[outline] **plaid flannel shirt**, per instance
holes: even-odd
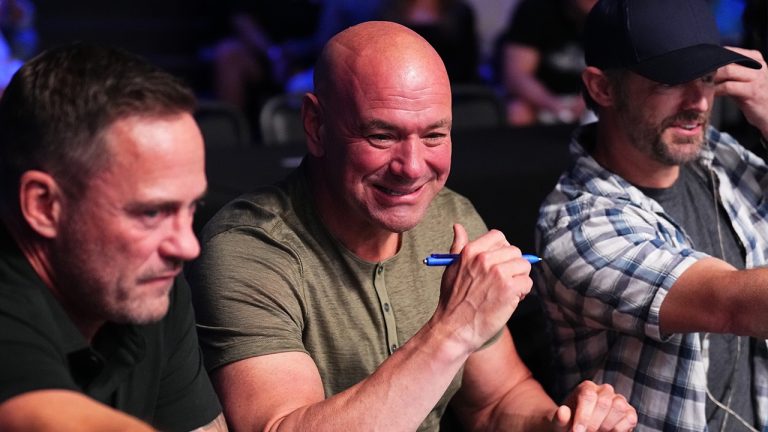
[[[580,143],[595,136],[593,124],[582,127],[574,136],[570,149],[575,161],[542,205],[537,226],[537,248],[544,261],[537,269],[537,290],[553,323],[558,372],[557,397],[562,397],[584,379],[611,384],[639,411],[638,431],[707,431],[705,414],[706,394],[706,371],[699,334],[661,334],[659,327],[659,309],[670,287],[689,266],[707,255],[694,250],[685,232],[657,203],[622,178],[604,169],[588,154]],[[710,127],[707,142],[697,162],[716,175],[719,195],[739,239],[745,248],[747,268],[765,265],[768,260],[768,202],[765,195],[768,185],[768,167],[761,159],[741,146],[731,137]],[[764,431],[768,431],[768,348],[760,342],[753,363],[753,388],[756,399],[755,415]]]

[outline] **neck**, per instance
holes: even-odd
[[[64,309],[71,320],[87,340],[91,342],[95,334],[104,323],[100,320],[87,318],[82,314],[77,312],[77,308],[64,294],[57,283],[54,270],[50,260],[51,252],[49,243],[33,234],[30,228],[17,223],[5,222],[13,238],[30,265],[38,276]]]
[[[362,230],[356,233],[344,237],[344,233],[333,234],[342,242],[342,244],[358,257],[369,262],[376,262],[383,261],[395,255],[399,249],[400,243],[400,234],[388,232],[384,233],[380,232],[376,233]]]
[[[360,259],[371,262],[377,262],[385,260],[395,255],[400,247],[401,234],[387,230],[371,224],[355,224],[351,218],[341,214],[338,209],[337,200],[330,198],[333,196],[326,183],[316,176],[310,174],[312,179],[311,186],[313,200],[322,223],[332,236]]]
[[[610,120],[604,121],[600,120],[597,125],[597,133],[595,145],[592,155],[599,164],[608,170],[620,176],[633,185],[650,188],[666,188],[673,186],[679,175],[679,166],[664,164],[656,160],[630,143],[630,139],[623,129],[611,128],[605,125],[617,123]]]
[[[382,261],[396,255],[400,245],[400,234],[370,226],[356,226],[352,224],[345,218],[340,218],[333,208],[333,203],[315,193],[315,203],[322,223],[331,234],[335,238],[354,254],[365,261],[374,262]]]

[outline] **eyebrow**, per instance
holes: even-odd
[[[369,130],[376,129],[389,130],[391,131],[399,129],[395,125],[385,121],[377,119],[373,119],[363,124],[363,130]],[[427,126],[428,130],[444,127],[449,127],[451,124],[451,120],[447,119],[442,119],[438,121]]]
[[[128,203],[123,207],[127,210],[133,212],[155,207],[167,210],[178,208],[182,206],[183,201],[171,199],[158,198],[156,199],[149,199],[145,201],[133,201]],[[204,191],[192,200],[191,202],[197,205],[204,203],[205,199],[209,192],[207,186]]]

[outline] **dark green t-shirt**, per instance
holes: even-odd
[[[327,398],[345,390],[371,374],[392,352],[415,334],[430,318],[437,305],[443,267],[425,267],[422,261],[430,253],[448,251],[453,239],[453,223],[463,223],[472,239],[486,232],[486,227],[468,200],[445,188],[437,195],[420,225],[403,234],[400,249],[394,257],[382,262],[367,262],[359,259],[331,236],[316,215],[301,168],[284,182],[241,197],[228,205],[211,220],[203,232],[201,257],[191,266],[188,276],[192,288],[201,344],[209,370],[249,357],[282,352],[296,351],[308,353],[317,365]],[[435,430],[450,398],[460,386],[460,373],[420,429]]]
[[[208,424],[222,411],[203,366],[201,353],[198,346],[188,286],[180,279],[172,291],[169,311],[165,318],[156,323],[142,326],[107,324],[99,331],[90,345],[31,267],[5,229],[0,226],[0,402],[30,391],[45,389],[65,389],[80,392],[107,405],[139,418],[164,431],[188,431]]]

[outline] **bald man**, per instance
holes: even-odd
[[[530,265],[499,231],[488,231],[469,201],[444,187],[451,161],[451,87],[442,61],[428,42],[403,26],[384,22],[368,22],[343,31],[327,43],[315,71],[315,92],[305,95],[302,112],[309,152],[299,169],[281,183],[238,198],[213,218],[203,231],[203,254],[189,271],[206,362],[233,430],[436,430],[449,401],[467,428],[509,430],[629,430],[635,423],[635,411],[609,387],[584,382],[568,400],[566,406],[558,407],[543,391],[518,356],[505,324],[531,286]],[[423,266],[423,257],[438,250],[462,254],[448,269]]]

